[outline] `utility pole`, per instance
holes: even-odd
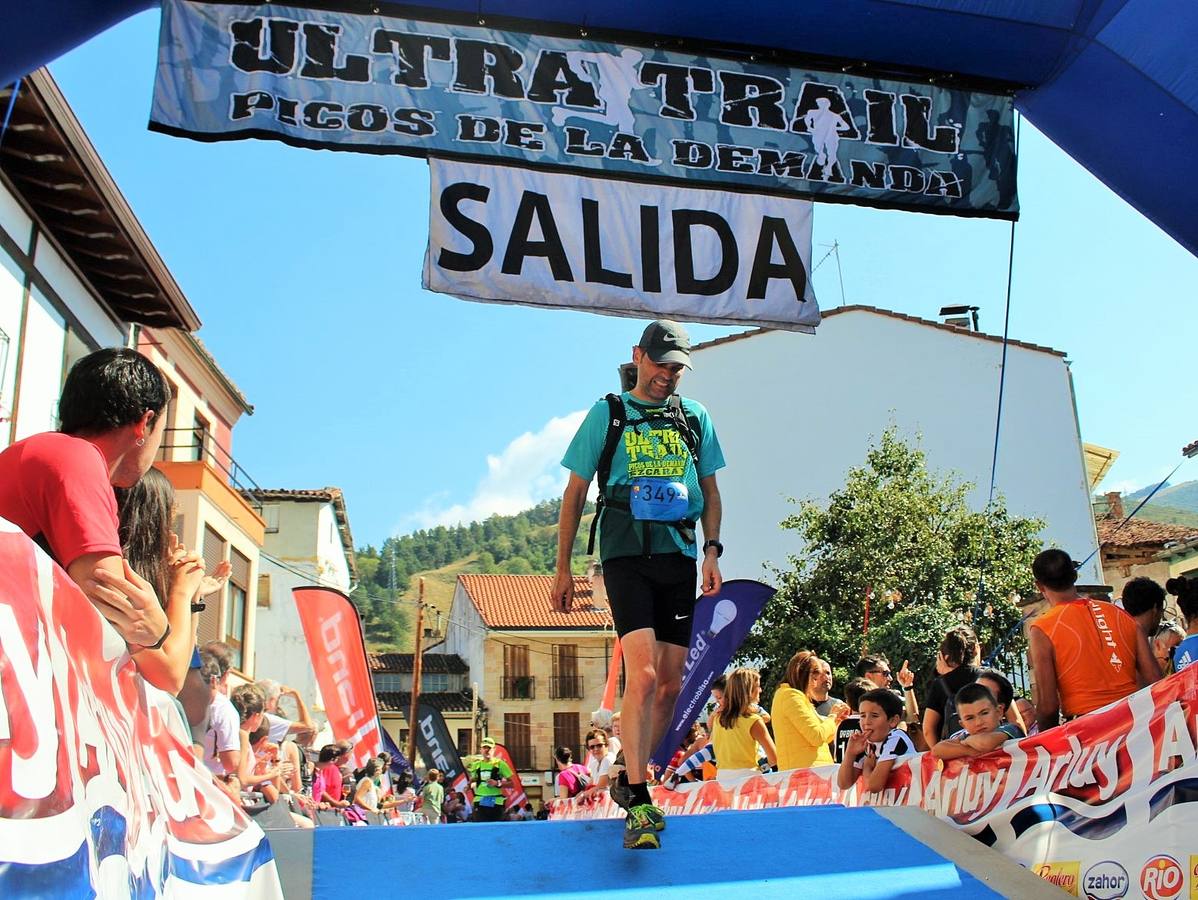
[[[471,708],[472,738],[469,753],[473,754],[479,745],[478,693],[479,688],[477,682],[472,682],[472,701]]]
[[[415,762],[417,723],[417,712],[419,700],[422,668],[422,652],[424,597],[425,580],[422,576],[419,580],[419,597],[416,626],[410,710],[408,718],[409,724],[409,737],[407,750],[409,761],[414,767]]]

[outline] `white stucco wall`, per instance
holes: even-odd
[[[443,652],[460,656],[469,668],[469,678],[472,683],[477,683],[482,688],[485,672],[485,659],[484,654],[487,629],[473,602],[467,596],[460,582],[456,586],[451,608]]]
[[[323,721],[323,715],[317,715],[322,705],[305,638],[292,594],[292,588],[319,584],[347,592],[351,586],[348,563],[335,526],[336,518],[332,503],[283,501],[267,504],[277,507],[278,531],[267,531],[259,572],[270,577],[270,607],[258,606],[256,622],[256,658],[259,677],[272,678],[297,689],[319,721]]]
[[[863,310],[852,310],[828,316],[815,336],[775,331],[698,349],[693,356],[694,370],[684,375],[681,392],[704,403],[711,413],[729,466],[717,475],[724,506],[722,537],[727,548],[721,565],[725,577],[768,578],[765,563],[783,564],[799,548],[794,533],[781,529],[778,523],[797,509],[786,497],[823,499],[843,485],[848,468],[862,464],[868,447],[892,422],[907,439],[919,433],[932,471],[954,470],[976,485],[968,498],[973,508],[984,508],[989,490],[1001,352],[1000,343]],[[996,483],[1013,514],[1045,519],[1044,538],[1082,560],[1094,549],[1096,542],[1068,368],[1063,357],[1010,345]],[[1096,560],[1083,569],[1082,581],[1093,583],[1101,580]]]

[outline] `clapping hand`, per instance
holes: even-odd
[[[212,576],[205,574],[200,585],[199,596],[206,597],[221,590],[231,574],[231,563],[226,560],[221,560]]]
[[[911,672],[908,666],[908,661],[904,660],[902,666],[896,674],[896,679],[904,689],[912,686],[914,682],[914,673]]]

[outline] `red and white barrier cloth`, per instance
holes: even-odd
[[[944,762],[922,753],[895,764],[885,790],[877,793],[837,789],[835,766],[750,777],[732,786],[709,782],[682,785],[675,791],[653,788],[654,801],[669,815],[690,815],[725,810],[828,804],[917,806],[947,821],[1077,896],[1140,896],[1160,900],[1198,895],[1198,666],[1193,666],[1144,690],[1046,733],[1014,741],[982,757]],[[554,800],[550,806],[552,819],[610,818],[623,814],[606,796],[590,806],[573,799]]]
[[[135,669],[125,645],[63,571],[9,523],[0,518],[0,896],[225,897],[277,898],[282,896],[273,855],[263,833],[219,787],[193,755],[173,698],[144,682]]]

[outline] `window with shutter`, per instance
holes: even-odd
[[[221,611],[226,588],[205,598],[206,609],[198,614],[197,643],[201,645],[209,641],[221,639]],[[225,555],[225,542],[222,536],[209,525],[205,525],[202,542],[201,552],[206,572],[214,572]]]
[[[237,668],[245,670],[244,642],[247,611],[247,601],[250,570],[250,560],[234,548],[230,550],[231,572],[229,582],[229,601],[226,607],[225,632],[225,642],[234,650],[234,664]]]

